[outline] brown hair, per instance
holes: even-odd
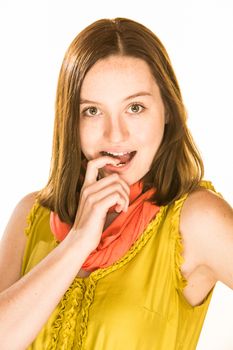
[[[66,52],[60,72],[57,90],[52,155],[50,173],[48,183],[37,195],[40,204],[58,213],[61,220],[71,224],[74,222],[78,204],[77,194],[80,190],[83,183],[84,170],[81,169],[82,155],[79,134],[77,130],[79,123],[79,107],[80,91],[83,80],[87,72],[98,60],[113,55],[125,55],[143,59],[149,66],[159,88],[168,120],[166,125],[162,142],[154,157],[150,170],[143,178],[143,192],[152,187],[156,188],[156,194],[149,200],[160,205],[166,205],[177,199],[185,193],[190,192],[196,188],[202,178],[204,170],[202,160],[186,125],[186,113],[179,86],[166,50],[155,34],[143,25],[132,20],[124,18],[101,19],[88,26],[75,38]]]

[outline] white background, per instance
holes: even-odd
[[[59,69],[66,49],[78,32],[93,21],[101,18],[128,17],[144,24],[157,34],[167,49],[180,84],[189,117],[189,125],[205,162],[205,179],[211,180],[216,188],[232,206],[233,202],[232,127],[233,114],[232,110],[233,52],[233,4],[231,0],[167,1],[132,1],[122,0],[90,1],[54,0],[50,1],[16,0],[0,0],[0,155],[1,159],[0,186],[0,237],[16,203],[27,193],[38,190],[46,184],[49,172],[53,126],[55,93]],[[207,316],[197,350],[233,350],[233,291],[218,282]]]

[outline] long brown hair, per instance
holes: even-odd
[[[126,18],[117,18],[115,19],[101,19],[86,27],[73,41],[66,52],[60,72],[57,90],[52,155],[49,179],[47,184],[37,195],[40,204],[58,213],[61,220],[71,224],[74,222],[78,204],[77,193],[79,193],[82,185],[85,169],[81,169],[82,159],[82,154],[78,129],[79,123],[79,106],[81,85],[87,72],[98,60],[103,59],[111,55],[125,55],[143,59],[149,66],[159,88],[164,105],[168,122],[165,127],[163,139],[159,148],[154,157],[150,170],[143,178],[143,192],[152,187],[156,188],[156,194],[149,200],[160,205],[165,205],[171,203],[185,193],[190,192],[196,188],[202,178],[204,170],[201,158],[186,124],[186,113],[179,86],[166,50],[155,34],[142,24]]]

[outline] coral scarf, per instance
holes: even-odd
[[[161,208],[145,200],[151,197],[155,190],[152,188],[142,194],[142,182],[139,181],[130,186],[130,194],[129,198],[130,202],[127,212],[121,212],[107,228],[103,231],[100,242],[97,248],[93,251],[91,253],[83,264],[82,269],[88,271],[93,271],[98,268],[104,268],[112,264],[124,255],[143,232],[149,223]],[[51,230],[58,241],[63,240],[71,229],[71,226],[61,221],[56,213],[51,212],[50,217],[50,224]],[[109,209],[108,214],[114,211],[115,205]]]

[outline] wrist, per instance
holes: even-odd
[[[90,255],[90,254],[95,248],[90,244],[90,240],[87,239],[85,234],[79,229],[74,229],[72,227],[69,233],[66,238],[72,245],[73,246],[84,254],[86,257]]]

